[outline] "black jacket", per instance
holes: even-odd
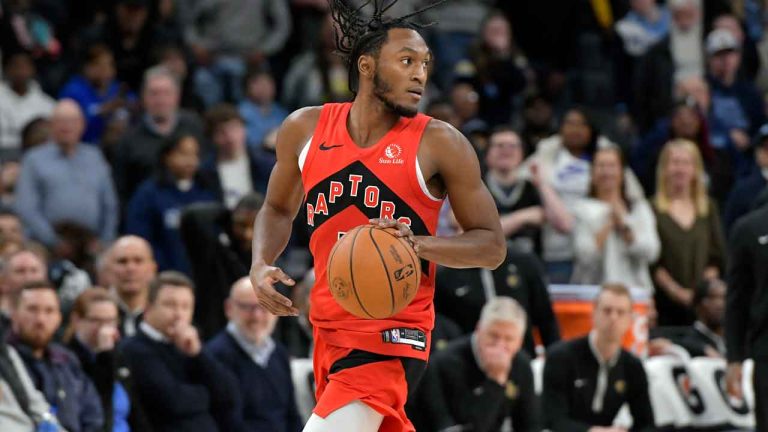
[[[598,413],[592,410],[593,399],[597,389],[599,364],[590,347],[588,336],[559,343],[548,350],[544,371],[542,408],[547,427],[553,432],[586,432],[591,426],[610,426],[624,403],[628,403],[633,420],[631,431],[651,431],[655,428],[646,375],[642,362],[630,353],[622,349],[615,365],[609,369],[602,410]]]
[[[136,390],[143,403],[147,416],[155,431],[202,432],[214,432],[224,430],[225,420],[230,414],[237,398],[237,384],[234,377],[215,360],[202,350],[196,357],[188,357],[171,344],[153,341],[141,329],[137,335],[126,340],[121,347],[130,368],[137,377]]]
[[[132,430],[143,431],[153,431],[145,415],[133,381],[132,375],[121,353],[116,350],[102,352],[94,354],[74,336],[67,347],[79,358],[84,372],[90,377],[95,386],[100,398],[104,415],[104,432],[112,431],[114,417],[112,400],[116,381],[120,383],[128,395],[130,402],[130,412],[127,420]]]
[[[231,285],[242,277],[248,275],[250,266],[250,251],[243,251],[239,249],[230,230],[231,222],[231,213],[218,203],[192,204],[182,214],[180,232],[187,254],[196,288],[194,318],[203,338],[208,340],[226,325],[227,319],[224,313],[223,303],[228,296]]]
[[[740,362],[749,357],[763,361],[768,359],[768,205],[763,205],[760,209],[753,211],[739,220],[733,228],[730,240],[730,254],[728,276],[728,284],[725,325],[726,333],[727,357],[730,362]]]
[[[530,356],[535,355],[535,350],[532,327],[538,328],[545,347],[560,340],[559,326],[554,315],[547,287],[546,277],[541,264],[534,255],[515,252],[510,249],[503,264],[492,271],[493,287],[496,295],[511,297],[518,301],[528,314],[528,324],[525,337],[524,347]],[[482,274],[487,270],[475,269],[453,269],[440,267],[436,277],[435,309],[457,323],[466,334],[473,332],[479,319],[481,310],[487,301]]]
[[[418,398],[419,403],[430,425],[428,430],[438,431],[456,425],[461,425],[475,432],[486,432],[499,431],[506,418],[510,418],[515,431],[540,431],[540,414],[529,357],[522,350],[514,357],[507,384],[503,386],[488,378],[478,365],[473,352],[470,335],[452,342],[443,350],[434,355],[427,370]]]

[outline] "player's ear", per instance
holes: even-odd
[[[375,68],[375,61],[373,56],[367,55],[363,55],[358,58],[358,69],[361,77],[372,78],[374,74]]]

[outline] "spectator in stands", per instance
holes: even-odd
[[[302,430],[302,424],[297,411],[288,353],[285,347],[272,337],[278,317],[260,306],[254,290],[248,277],[243,277],[233,284],[228,298],[225,303],[225,309],[229,322],[225,330],[221,330],[211,341],[206,344],[205,351],[219,362],[238,378],[239,391],[243,401],[233,410],[231,430],[241,430],[285,432],[298,432]]]
[[[77,102],[66,98],[56,105],[51,119],[52,141],[31,151],[24,156],[16,191],[15,208],[23,220],[31,238],[39,241],[53,249],[66,247],[54,229],[55,224],[65,221],[78,224],[94,233],[104,243],[111,241],[116,233],[118,217],[118,203],[111,177],[110,169],[99,150],[81,143],[84,126],[84,119]]]
[[[638,141],[631,151],[631,164],[640,181],[647,196],[652,196],[656,191],[656,168],[661,151],[667,142],[674,139],[684,139],[692,141],[698,146],[703,158],[707,172],[713,175],[717,174],[715,154],[710,142],[705,107],[701,107],[691,104],[691,101],[680,101],[673,109],[670,116],[659,120],[654,128]],[[699,82],[706,88],[706,82],[698,78],[688,78],[688,82]]]
[[[738,219],[752,210],[759,194],[763,190],[768,186],[768,124],[764,124],[760,129],[755,140],[755,148],[754,155],[757,166],[748,177],[738,179],[730,193],[724,215],[724,224],[728,232]]]
[[[459,123],[459,130],[466,135],[477,151],[485,150],[472,141],[472,132],[478,130],[488,130],[488,124],[479,115],[479,108],[480,96],[474,84],[474,79],[463,78],[455,81],[451,87],[449,93],[452,106],[458,117]]]
[[[10,158],[0,163],[0,205],[12,207],[15,199],[15,189],[18,178],[20,167],[19,161],[15,158]]]
[[[156,11],[152,11],[154,2],[147,0],[115,0],[112,4],[106,20],[99,21],[92,27],[85,29],[83,37],[85,47],[98,43],[106,43],[114,55],[118,80],[128,84],[130,90],[137,92],[142,84],[142,78],[151,64],[153,48],[158,45],[171,42],[181,42],[181,40],[165,40],[156,29],[156,22],[152,19]]]
[[[500,215],[501,225],[510,247],[520,252],[541,254],[540,238],[542,225],[549,223],[558,230],[567,232],[571,229],[572,218],[557,194],[548,183],[542,179],[538,169],[534,169],[530,181],[520,177],[520,167],[524,159],[524,146],[518,134],[509,126],[498,126],[491,133],[485,159],[487,170],[484,180],[493,197]]]
[[[652,269],[652,275],[655,285],[655,299],[659,326],[680,325],[691,325],[695,318],[691,308],[694,288],[704,278],[712,278],[720,276],[724,262],[724,250],[719,213],[715,204],[706,194],[702,159],[695,143],[685,140],[676,140],[668,142],[661,153],[657,170],[657,192],[652,201],[661,245],[660,257]]]
[[[739,77],[738,73],[742,58],[742,48],[735,36],[727,29],[716,29],[707,36],[708,78],[712,95],[712,104],[709,116],[710,132],[713,146],[720,157],[730,162],[731,171],[737,176],[746,175],[753,166],[747,151],[751,145],[750,137],[765,121],[763,101],[754,84]]]
[[[51,131],[51,123],[48,118],[38,117],[25,125],[21,132],[21,150],[23,154],[33,148],[41,145],[45,143],[50,139]]]
[[[132,430],[137,431],[151,430],[134,388],[133,378],[124,358],[116,346],[120,338],[118,327],[118,310],[116,301],[106,290],[99,288],[92,288],[83,292],[76,300],[70,316],[70,321],[65,336],[68,346],[77,356],[85,372],[93,382],[100,397],[105,419],[104,432],[117,430],[124,431]]]
[[[729,31],[736,39],[738,43],[742,48],[742,59],[739,71],[739,75],[746,80],[750,82],[755,82],[760,64],[760,60],[757,52],[757,48],[754,41],[749,37],[745,33],[742,22],[737,16],[731,13],[726,13],[718,16],[712,21],[712,29],[724,29]],[[749,14],[749,12],[745,11],[743,13]]]
[[[529,73],[527,61],[515,45],[511,26],[504,14],[498,11],[493,11],[485,18],[482,24],[477,45],[471,49],[471,59],[476,69],[476,78],[478,85],[480,117],[487,121],[491,127],[503,124],[507,124],[511,121],[517,99],[526,87]]]
[[[27,241],[23,231],[23,227],[20,218],[12,209],[0,207],[0,237],[3,241],[10,242],[20,245],[22,245]]]
[[[250,71],[245,78],[245,97],[238,107],[240,113],[245,123],[249,147],[259,150],[268,132],[278,128],[289,113],[275,100],[275,82],[273,76],[264,68]]]
[[[138,333],[122,345],[123,352],[134,375],[141,378],[135,382],[137,391],[149,420],[156,430],[198,431],[203,432],[232,430],[223,421],[231,412],[238,397],[238,387],[234,377],[206,352],[201,350],[202,344],[196,330],[191,324],[194,299],[192,282],[185,276],[177,272],[162,272],[151,283],[146,312]]]
[[[113,117],[117,118],[129,116],[129,103],[135,102],[135,95],[128,92],[127,86],[119,82],[116,78],[115,61],[112,53],[108,47],[102,44],[98,44],[89,48],[86,54],[81,74],[76,75],[69,80],[59,94],[59,98],[71,98],[78,103],[86,118],[86,127],[83,137],[84,142],[91,144],[99,145],[108,123],[112,121]]]
[[[180,106],[184,109],[202,113],[205,109],[204,103],[200,97],[196,94],[192,77],[195,66],[188,63],[187,54],[183,45],[169,44],[158,49],[158,66],[163,66],[172,72],[176,77],[177,82],[180,83]]]
[[[21,148],[22,129],[33,119],[41,117],[48,117],[52,113],[55,102],[52,98],[43,92],[35,80],[36,70],[30,54],[22,53],[4,53],[3,60],[4,79],[0,84],[0,150],[2,155],[7,157],[8,153],[19,152]]]
[[[495,297],[484,306],[476,329],[472,334],[451,342],[431,359],[422,387],[417,394],[421,410],[425,411],[431,427],[427,430],[438,431],[470,430],[477,431],[501,431],[503,422],[509,419],[515,431],[539,431],[541,418],[529,356],[521,350],[527,320],[525,312],[518,303],[507,297]]]
[[[439,268],[436,278],[435,308],[437,312],[456,322],[466,335],[473,331],[481,315],[481,311],[485,304],[498,295],[513,298],[525,309],[528,320],[525,327],[523,347],[531,357],[537,355],[533,333],[534,326],[538,331],[545,348],[560,340],[559,327],[553,312],[544,269],[537,257],[531,254],[508,250],[504,263],[493,271],[482,269],[461,269]]]
[[[196,286],[201,288],[196,294],[195,321],[205,340],[212,336],[226,325],[227,319],[221,306],[227,297],[233,283],[249,272],[251,261],[251,244],[253,236],[253,224],[257,214],[263,204],[263,196],[259,194],[251,194],[242,198],[231,212],[217,203],[196,204],[188,207],[181,216],[180,232],[191,266],[193,278]]]
[[[690,76],[704,77],[704,53],[701,0],[670,0],[667,5],[671,13],[672,19],[669,36],[656,43],[638,62],[633,73],[633,84],[632,95],[633,105],[631,112],[641,132],[649,130],[657,120],[670,112],[674,102],[673,95],[674,84]]]
[[[254,192],[265,193],[270,174],[275,161],[274,157],[266,155],[260,151],[249,149],[246,143],[246,125],[243,118],[233,105],[222,104],[210,109],[206,114],[207,129],[215,148],[215,153],[203,160],[200,168],[201,174],[216,192],[220,201],[230,210],[245,196]]]
[[[0,340],[0,380],[0,391],[3,396],[0,400],[0,424],[3,428],[3,432],[28,432],[34,430],[40,430],[40,423],[46,420],[57,426],[58,422],[50,412],[50,407],[42,394],[36,389],[24,364],[15,349],[7,344],[4,336]],[[1,332],[5,333],[5,328],[2,328]]]
[[[684,337],[676,343],[685,348],[692,357],[703,356],[718,358],[725,358],[726,348],[724,337],[724,318],[727,287],[721,279],[708,279],[700,282],[696,287],[693,298],[692,305],[695,311],[697,319]]]
[[[125,337],[133,336],[137,332],[138,326],[143,317],[144,310],[146,309],[150,282],[156,277],[157,267],[150,244],[141,237],[128,235],[121,237],[105,253],[111,280],[113,284],[110,289],[117,299],[119,311],[119,326],[120,334]]]
[[[55,23],[51,22],[50,17],[41,13],[42,6],[37,2],[23,0],[5,0],[3,4],[3,12],[0,16],[0,51],[5,57],[20,52],[29,54],[34,61],[44,90],[49,94],[61,84],[62,76],[66,68],[65,64],[61,61],[62,47],[57,33],[58,29]]]
[[[549,183],[559,196],[568,211],[573,215],[573,206],[578,200],[588,195],[591,161],[597,149],[613,145],[608,139],[600,135],[596,127],[583,109],[573,108],[568,111],[563,119],[558,134],[540,141],[535,152],[526,162],[529,169],[535,164],[540,173],[543,182]],[[573,239],[570,232],[560,232],[554,226],[545,225],[543,229],[543,258],[547,267],[547,273],[551,281],[557,283],[566,283],[570,281],[573,269]],[[631,172],[625,171],[625,180],[629,197],[634,198],[640,196],[642,192],[636,178]]]
[[[753,381],[755,401],[754,408],[757,431],[768,430],[768,333],[766,329],[765,312],[768,308],[768,234],[765,224],[768,219],[768,193],[763,192],[759,208],[740,219],[733,227],[729,242],[729,253],[728,286],[725,317],[725,330],[728,367],[726,377],[728,392],[733,396],[743,399],[742,382],[742,364],[748,357],[754,360]]]
[[[161,150],[158,158],[159,166],[157,174],[140,185],[128,205],[126,220],[126,232],[144,238],[152,245],[154,256],[160,270],[173,269],[189,274],[191,270],[184,250],[179,231],[181,212],[189,204],[216,200],[215,192],[202,181],[198,171],[200,156],[200,143],[193,135],[180,135],[169,138]]]
[[[527,97],[524,102],[522,114],[522,123],[520,135],[526,147],[525,152],[527,157],[536,150],[539,142],[543,139],[547,138],[556,133],[554,117],[554,110],[550,101],[540,94],[532,94]]]
[[[624,403],[628,404],[633,421],[632,431],[654,431],[655,427],[646,374],[642,362],[632,354],[622,348],[622,338],[632,323],[632,302],[629,290],[623,285],[609,284],[603,286],[594,303],[593,329],[588,336],[560,343],[549,350],[544,368],[542,409],[544,413],[545,426],[553,432],[590,431],[627,431],[620,428],[611,428],[617,413]]]
[[[140,183],[151,176],[158,160],[158,155],[165,141],[171,136],[181,134],[191,134],[202,143],[203,129],[196,115],[179,109],[180,88],[176,75],[162,65],[145,70],[141,96],[144,112],[140,122],[130,130],[118,145],[115,157],[115,181],[122,204],[127,203]]]
[[[199,66],[195,76],[195,82],[198,94],[209,107],[221,102],[239,103],[242,98],[242,85],[247,65],[260,65],[282,49],[291,32],[291,17],[287,2],[283,0],[246,0],[232,1],[208,0],[197,2],[190,16],[192,23],[188,29],[186,36]]]
[[[322,22],[320,32],[317,36],[318,42],[314,44],[314,48],[299,55],[293,60],[285,76],[283,84],[282,101],[287,108],[292,109],[313,105],[320,105],[324,103],[346,101],[351,98],[348,79],[350,75],[348,67],[335,51],[335,35],[334,24],[330,14],[327,14]]]
[[[46,280],[48,276],[48,272],[47,265],[43,258],[31,250],[27,249],[22,249],[5,257],[2,268],[2,274],[0,286],[0,323],[9,324],[14,305],[24,285],[30,282],[42,280]]]
[[[98,394],[92,382],[83,371],[76,356],[64,347],[51,341],[62,320],[58,298],[54,286],[47,282],[32,282],[25,285],[18,297],[13,314],[13,333],[9,339],[22,358],[36,386],[40,390],[51,405],[56,407],[56,414],[62,426],[68,431],[79,432],[101,431],[104,421],[102,409]]]
[[[649,264],[655,262],[659,254],[659,239],[656,229],[656,222],[652,209],[643,197],[632,200],[628,198],[624,176],[624,164],[620,149],[615,147],[600,149],[595,153],[591,169],[591,177],[588,197],[575,205],[574,213],[576,222],[574,228],[575,266],[572,283],[583,284],[624,283],[632,287],[644,289],[649,293],[653,291],[653,285],[648,269]]]

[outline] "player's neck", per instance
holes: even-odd
[[[357,145],[364,148],[372,146],[380,140],[397,122],[401,117],[385,107],[384,104],[371,95],[367,96],[360,93],[353,103],[347,121],[347,128],[350,136]]]

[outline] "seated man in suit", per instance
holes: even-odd
[[[161,273],[150,283],[147,306],[137,334],[124,342],[122,350],[136,379],[136,388],[145,408],[145,413],[154,429],[162,431],[209,432],[229,430],[224,420],[229,416],[238,396],[235,378],[213,358],[201,350],[202,345],[196,330],[191,324],[194,305],[193,284],[184,274],[169,271]]]
[[[697,319],[684,336],[677,343],[688,351],[692,357],[705,356],[719,358],[724,358],[726,353],[723,324],[725,309],[725,301],[727,289],[726,283],[719,279],[706,279],[701,281],[695,290],[692,305],[696,313]]]
[[[297,411],[288,353],[283,345],[273,340],[272,335],[278,318],[260,306],[255,292],[248,277],[243,277],[232,286],[229,297],[225,303],[225,309],[229,322],[226,328],[219,333],[206,345],[205,350],[237,377],[243,402],[237,406],[233,412],[231,430],[286,432],[299,432],[303,427]]]
[[[625,286],[617,284],[605,284],[594,301],[593,329],[588,336],[559,343],[548,350],[543,379],[543,410],[546,420],[545,427],[554,432],[626,432],[626,429],[612,426],[619,410],[623,404],[628,403],[633,420],[632,432],[655,430],[646,374],[643,365],[639,359],[622,348],[621,341],[632,322],[632,302],[629,290]]]
[[[417,394],[418,404],[427,423],[423,428],[442,432],[468,430],[479,432],[499,432],[505,420],[510,418],[514,431],[539,431],[540,427],[538,403],[534,388],[533,375],[528,355],[521,349],[526,329],[526,313],[514,299],[507,297],[494,297],[483,307],[479,321],[473,334],[448,343],[446,347],[434,355],[427,370],[422,389]]]

